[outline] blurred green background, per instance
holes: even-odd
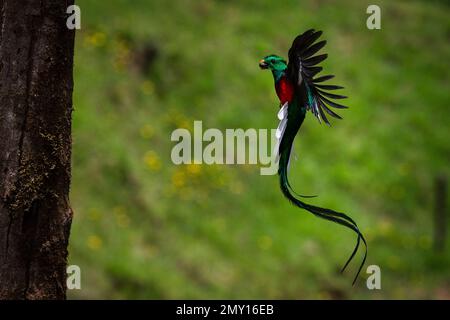
[[[70,244],[70,264],[80,265],[82,272],[82,289],[68,292],[71,299],[223,298],[352,299],[450,298],[450,275],[449,238],[443,252],[433,251],[433,231],[434,181],[438,175],[449,177],[449,109],[450,7],[443,1],[375,1],[381,8],[382,30],[368,30],[366,8],[374,1],[219,1],[77,0],[82,12],[82,28],[76,36],[73,130],[73,180],[71,200],[75,213]],[[298,158],[291,169],[291,182],[298,193],[319,195],[311,203],[347,213],[357,221],[369,243],[368,265],[379,264],[382,274],[382,289],[370,291],[365,286],[366,270],[354,288],[351,283],[361,258],[362,250],[345,275],[338,273],[354,246],[354,234],[339,226],[316,218],[290,205],[279,190],[277,176],[260,176],[258,165],[173,165],[169,154],[175,143],[170,141],[170,133],[178,127],[192,129],[194,120],[203,120],[203,128],[276,128],[278,103],[270,73],[259,71],[258,62],[261,57],[273,53],[286,56],[294,36],[310,28],[323,29],[329,57],[323,64],[325,73],[338,76],[334,82],[344,86],[350,108],[341,112],[344,121],[334,121],[332,128],[320,124],[309,113],[296,142]]]

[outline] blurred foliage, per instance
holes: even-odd
[[[432,250],[433,182],[437,174],[449,175],[449,108],[450,9],[444,2],[412,1],[377,1],[382,9],[382,30],[366,29],[366,9],[371,1],[219,1],[77,0],[82,12],[82,27],[76,39],[73,139],[73,181],[71,200],[75,212],[70,247],[70,262],[82,268],[82,290],[69,292],[71,298],[323,298],[327,299],[432,298],[450,298],[450,260],[448,251],[439,255]],[[274,92],[272,76],[258,69],[259,58],[271,53],[285,56],[294,36],[311,27],[323,30],[329,56],[323,65],[326,73],[337,74],[336,83],[345,85],[350,109],[342,113],[345,119],[328,128],[308,115],[296,142],[298,158],[291,171],[291,180],[296,190],[303,194],[320,194],[312,203],[345,212],[357,220],[369,243],[368,265],[377,263],[382,269],[382,290],[369,291],[365,285],[366,272],[354,288],[350,285],[359,260],[342,276],[338,272],[353,248],[355,237],[345,229],[314,217],[290,205],[280,193],[277,176],[261,176],[257,165],[197,165],[175,166],[171,161],[171,132],[177,127],[192,128],[193,120],[203,120],[203,128],[275,128],[278,103]]]

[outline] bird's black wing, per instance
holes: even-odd
[[[347,107],[332,100],[348,98],[345,96],[328,92],[335,90],[344,88],[336,85],[322,84],[326,81],[334,77],[334,75],[330,75],[315,77],[323,69],[318,64],[327,58],[327,54],[314,55],[326,45],[326,40],[316,42],[322,34],[322,31],[317,31],[311,29],[296,37],[293,42],[288,54],[289,59],[287,71],[287,74],[291,82],[297,87],[296,90],[302,90],[302,83],[306,89],[307,95],[307,103],[306,108],[312,112],[321,122],[321,118],[325,123],[330,124],[325,114],[326,113],[335,118],[342,119],[339,115],[334,112],[331,108],[335,108],[342,109]]]

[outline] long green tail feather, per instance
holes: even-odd
[[[365,252],[363,260],[353,281],[354,285],[365,263],[367,255],[367,244],[365,239],[354,220],[345,214],[328,209],[310,205],[301,201],[293,195],[288,179],[287,173],[287,169],[291,148],[285,148],[281,153],[279,163],[279,168],[278,172],[280,179],[280,187],[285,197],[292,203],[298,207],[306,210],[320,218],[331,221],[344,226],[354,231],[358,236],[356,245],[351,255],[340,272],[343,272],[352,260],[358,251],[361,239],[363,241],[365,248]]]

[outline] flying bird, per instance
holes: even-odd
[[[343,272],[356,254],[362,241],[365,249],[364,256],[353,282],[355,283],[367,257],[367,242],[354,220],[347,215],[336,211],[308,204],[300,200],[299,197],[312,197],[298,195],[293,190],[288,179],[288,173],[294,140],[305,118],[307,111],[311,112],[319,121],[331,125],[327,116],[339,119],[343,119],[332,109],[346,109],[347,107],[335,101],[348,97],[331,92],[344,87],[324,83],[333,78],[333,75],[316,76],[323,68],[317,65],[327,58],[327,54],[315,54],[326,45],[326,41],[317,41],[323,32],[310,29],[295,38],[288,53],[289,62],[287,63],[282,57],[271,54],[259,61],[259,68],[271,70],[274,78],[276,93],[280,101],[280,109],[277,116],[280,121],[276,133],[277,142],[274,150],[279,164],[278,172],[281,191],[288,200],[296,206],[308,211],[318,217],[337,223],[354,231],[357,236],[356,245],[351,255],[341,270]]]

